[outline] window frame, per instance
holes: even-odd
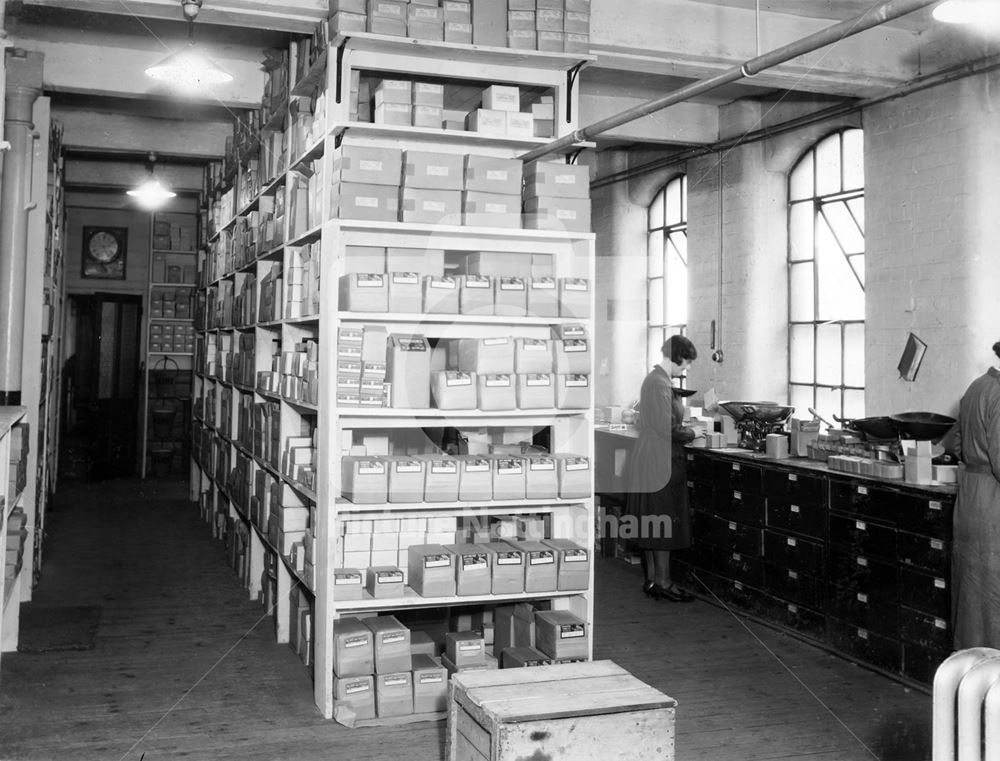
[[[684,322],[671,322],[668,318],[668,275],[682,265],[685,278],[685,295],[687,290],[688,263],[689,259],[687,245],[688,215],[688,193],[686,172],[670,177],[654,195],[646,209],[646,302],[647,362],[650,367],[662,360],[660,349],[665,339],[674,334],[686,335],[687,329],[687,304],[684,305]],[[658,275],[654,274],[651,266],[653,254],[652,249],[657,237],[661,245]],[[661,300],[661,321],[655,321],[651,306],[656,293],[657,281]],[[668,205],[672,188],[676,188],[677,209],[669,210]],[[658,206],[659,219],[655,224],[652,218]],[[671,264],[672,257],[680,262]],[[679,238],[683,240],[682,245],[678,245]]]

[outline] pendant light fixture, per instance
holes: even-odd
[[[936,20],[948,23],[995,26],[1000,25],[1000,2],[996,0],[946,0],[934,8],[932,15]]]
[[[197,50],[194,41],[194,22],[203,4],[203,0],[181,0],[182,12],[188,23],[188,41],[186,47],[171,54],[157,64],[146,69],[146,75],[182,90],[193,91],[203,89],[208,86],[222,84],[232,81],[233,77]]]
[[[139,187],[127,191],[127,195],[135,199],[139,206],[145,210],[152,211],[158,209],[167,201],[177,195],[165,187],[154,177],[154,165],[158,156],[152,151],[147,156],[149,176]]]

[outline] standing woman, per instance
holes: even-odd
[[[689,547],[691,532],[687,493],[684,445],[697,437],[696,431],[683,425],[684,410],[678,388],[673,387],[672,379],[682,377],[698,354],[693,343],[685,336],[673,335],[661,347],[662,359],[644,379],[641,389],[638,414],[639,437],[632,454],[625,512],[637,518],[639,535],[635,542],[645,555],[645,581],[643,590],[647,596],[677,602],[691,602],[694,597],[671,581],[669,560],[670,550]],[[660,526],[666,528],[663,532],[642,530]]]
[[[957,497],[954,516],[952,562],[954,645],[956,649],[982,646],[1000,648],[1000,340],[992,348],[997,358],[997,364],[971,383],[961,401],[957,428],[956,447],[960,460]]]

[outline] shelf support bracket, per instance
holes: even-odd
[[[579,148],[566,154],[566,163],[571,165],[575,165],[579,157],[583,152],[585,148]]]
[[[336,104],[342,104],[342,84],[343,62],[347,44],[349,38],[345,38],[340,44],[337,49],[336,64]]]
[[[573,117],[573,112],[572,105],[573,101],[572,94],[580,72],[587,62],[581,61],[567,71],[567,86],[566,109],[566,123],[572,123]]]

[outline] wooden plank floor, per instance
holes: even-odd
[[[44,573],[34,605],[103,605],[95,647],[86,651],[3,654],[0,672],[0,760],[5,761],[163,761],[170,759],[270,761],[442,759],[444,726],[428,722],[385,729],[350,730],[322,719],[312,703],[310,675],[287,646],[274,643],[272,626],[258,604],[250,602],[180,484],[123,480],[63,489],[49,520]],[[929,757],[929,697],[768,628],[744,624],[724,610],[700,601],[686,605],[650,602],[641,595],[638,570],[616,561],[599,561],[595,657],[611,659],[677,700],[677,761],[739,761],[771,759],[814,761],[920,761]]]

